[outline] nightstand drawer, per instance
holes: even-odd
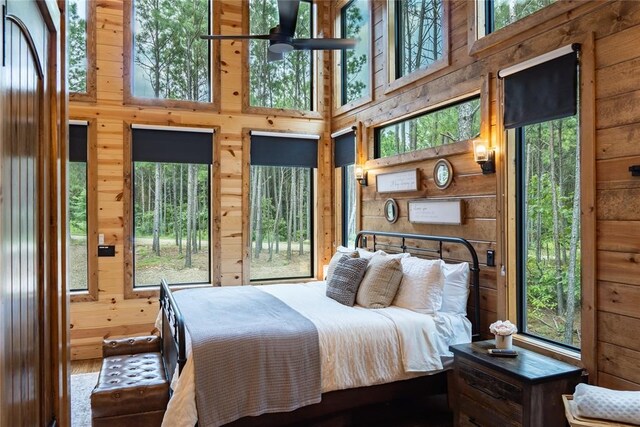
[[[465,360],[459,359],[456,365],[458,391],[466,396],[482,405],[493,409],[489,413],[499,412],[509,419],[522,420],[522,413],[523,391],[521,386],[507,382],[497,377],[495,372],[488,371],[475,364],[470,363]]]
[[[458,418],[458,427],[494,427],[498,426],[503,427],[521,427],[522,423],[508,417],[504,417],[500,414],[495,412],[496,408],[488,407],[464,395],[459,395],[460,410]]]

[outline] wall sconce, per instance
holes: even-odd
[[[367,186],[367,170],[365,169],[361,166],[356,166],[355,169],[355,178],[360,185],[363,186]]]
[[[482,140],[473,140],[474,159],[481,167],[483,174],[488,174],[495,173],[495,153],[493,149],[488,148],[486,141]]]

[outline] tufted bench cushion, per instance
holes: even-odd
[[[169,386],[166,376],[160,351],[133,353],[138,350],[156,350],[146,338],[140,339],[132,339],[105,341],[103,345],[103,360],[98,382],[91,395],[92,421],[93,427],[109,426],[160,426],[169,398]],[[140,346],[135,346],[136,341]],[[119,351],[125,349],[129,351]]]

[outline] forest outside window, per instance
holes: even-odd
[[[313,52],[308,50],[295,50],[284,54],[281,60],[269,61],[268,55],[269,40],[250,40],[249,45],[249,106],[256,107],[276,108],[291,110],[313,110]],[[250,34],[268,34],[270,29],[278,24],[279,20],[277,0],[249,0],[249,28]],[[299,6],[297,23],[294,38],[313,38],[313,6],[310,0],[301,0]]]
[[[143,127],[133,127],[132,156],[133,162],[132,185],[134,235],[133,242],[134,287],[158,286],[160,278],[165,278],[169,284],[175,285],[211,283],[211,250],[210,206],[212,150],[212,134],[208,132],[191,132],[150,129]]]
[[[253,132],[251,138],[250,197],[250,281],[262,281],[279,279],[310,278],[314,275],[314,185],[314,171],[317,166],[317,140],[303,137],[264,135],[258,132]]]
[[[485,34],[489,34],[522,19],[555,2],[557,0],[481,0],[479,11],[481,21],[484,17],[484,26]]]
[[[88,48],[88,37],[87,24],[88,18],[87,7],[88,5],[86,0],[69,0],[68,7],[68,28],[67,32],[68,42],[68,86],[69,92],[76,93],[87,93],[87,82],[88,60],[87,56]]]
[[[392,54],[389,62],[392,66],[391,81],[421,70],[429,69],[434,65],[445,60],[448,54],[448,34],[446,34],[445,15],[446,6],[443,0],[389,0],[390,19],[394,23],[389,27],[394,29],[391,35],[393,42],[389,50]]]
[[[340,32],[342,37],[356,39],[357,43],[355,49],[348,49],[340,51],[341,59],[341,67],[340,71],[341,83],[341,106],[350,103],[369,95],[370,91],[370,45],[371,41],[369,4],[367,0],[352,0],[342,7],[340,14]]]
[[[68,200],[69,218],[68,216],[69,240],[69,288],[72,292],[89,291],[88,222],[88,187],[87,182],[88,136],[88,128],[87,124],[74,123],[69,125],[69,155],[68,178],[69,193]]]
[[[211,61],[210,42],[200,39],[201,35],[210,33],[211,0],[178,0],[168,1],[146,0],[133,0],[132,39],[133,44],[132,93],[134,97],[203,102],[211,102]]]
[[[480,134],[480,97],[476,97],[448,106],[414,117],[376,129],[375,138],[375,157],[377,158],[393,156],[422,149],[473,139]]]
[[[515,241],[515,262],[509,264],[515,267],[515,289],[518,303],[516,307],[519,331],[523,334],[545,341],[576,349],[581,348],[581,324],[580,313],[582,289],[581,272],[581,155],[577,104],[578,96],[578,72],[577,45],[570,45],[549,53],[524,65],[517,65],[509,69],[500,71],[498,75],[504,79],[504,125],[508,132],[508,151],[514,161],[507,162],[510,172],[515,178],[515,188],[508,191],[515,213],[514,236],[509,237],[509,244]]]

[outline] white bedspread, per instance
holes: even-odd
[[[313,322],[319,333],[323,392],[374,385],[407,379],[422,375],[428,372],[442,369],[441,356],[450,356],[448,345],[471,341],[471,324],[464,316],[446,314],[426,315],[395,307],[380,309],[367,309],[360,307],[347,307],[325,296],[325,282],[313,282],[308,284],[284,285],[265,285],[258,288],[281,300]],[[188,357],[180,378],[175,374],[172,383],[173,394],[164,417],[163,426],[192,427],[197,421],[192,359]],[[189,357],[190,347],[187,339],[187,353]]]

